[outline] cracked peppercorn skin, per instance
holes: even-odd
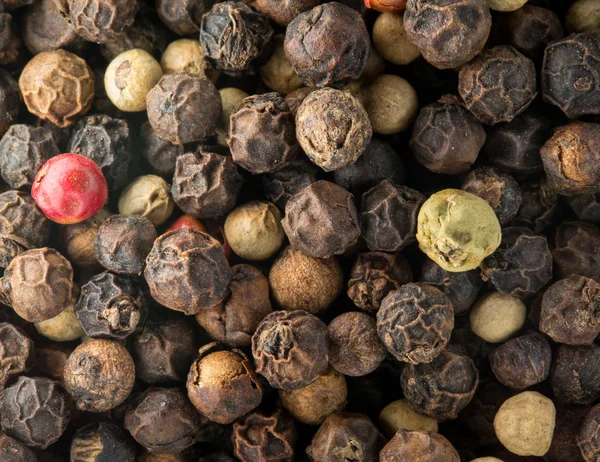
[[[554,237],[554,247],[552,251],[556,278],[563,278],[573,275],[580,275],[593,278],[600,274],[600,226],[582,221],[566,221],[561,223],[556,227]]]
[[[137,449],[130,436],[118,425],[110,421],[92,423],[78,429],[73,436],[69,454],[70,458],[70,462],[108,461],[131,462],[135,462]]]
[[[424,461],[428,460],[432,461],[457,462],[461,460],[457,451],[445,437],[436,433],[419,431],[411,431],[399,430],[394,436],[383,448],[379,455],[379,462],[401,462]]]
[[[100,43],[118,39],[119,34],[133,24],[139,6],[137,0],[69,0],[69,8],[70,20],[78,35],[88,41]]]
[[[598,432],[598,428],[600,425],[600,405],[595,405],[589,412],[582,423],[577,438],[577,445],[578,445],[582,455],[586,461],[596,461],[600,455],[600,440]]]
[[[199,29],[199,25],[203,15],[209,11],[214,1],[212,0],[157,0],[155,4],[157,14],[163,23],[174,33],[181,36],[187,36],[196,33]]]
[[[5,462],[37,462],[38,458],[33,450],[20,441],[5,434],[1,434],[0,437],[0,454],[5,458]]]
[[[20,328],[3,321],[0,325],[0,351],[2,352],[0,356],[0,390],[5,386],[7,382],[12,376],[22,374],[31,368],[35,360],[35,355],[34,344],[27,334]]]
[[[600,347],[593,343],[588,345],[559,345],[555,353],[550,376],[550,383],[555,399],[560,402],[579,405],[590,405],[600,397]]]

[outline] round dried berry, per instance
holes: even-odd
[[[21,96],[20,96],[18,84],[8,72],[2,69],[0,72],[0,136],[4,134],[18,119]]]
[[[73,436],[70,448],[70,462],[83,462],[107,460],[112,460],[122,462],[135,462],[137,449],[132,439],[124,431],[119,425],[110,421],[104,422],[95,422],[78,429]]]
[[[559,278],[563,278],[575,274],[594,278],[600,274],[600,227],[596,225],[581,221],[568,221],[560,224],[556,229],[554,240],[554,247],[552,253],[555,270],[555,275]]]
[[[596,405],[591,409],[581,425],[577,438],[577,443],[579,447],[581,454],[586,461],[596,461],[600,456],[600,434],[598,431],[600,424],[600,405]]]
[[[271,386],[286,390],[292,390],[302,388],[310,384],[327,369],[329,345],[327,327],[323,322],[314,316],[302,310],[294,311],[276,311],[265,317],[258,327],[252,338],[252,353],[256,367],[256,371],[265,377]]]
[[[413,364],[429,363],[440,354],[447,344],[454,326],[454,312],[450,301],[446,295],[439,290],[425,284],[417,283],[409,283],[389,293],[383,300],[377,315],[377,332],[389,352],[398,360]]]
[[[522,201],[521,206],[517,215],[513,220],[514,226],[524,226],[528,227],[537,233],[541,233],[551,225],[556,225],[562,217],[562,210],[558,195],[548,187],[545,181],[542,182],[534,180],[529,182],[521,184]]]
[[[272,202],[281,209],[285,209],[285,207],[290,198],[304,188],[317,181],[318,168],[303,155],[280,169],[262,176],[263,184],[263,191],[266,199]]]
[[[3,433],[0,437],[0,456],[4,458],[5,462],[38,462],[39,460],[34,451],[30,448],[18,440],[11,437]]]
[[[202,16],[212,7],[213,0],[156,0],[155,4],[156,12],[163,23],[174,33],[181,36],[187,36],[197,33]]]
[[[141,127],[140,133],[141,153],[152,169],[157,174],[167,178],[171,178],[175,169],[176,159],[185,153],[184,146],[173,144],[163,139],[156,134],[149,122],[144,122]]]
[[[9,323],[3,322],[0,326],[0,390],[4,387],[9,379],[13,376],[22,374],[30,369],[33,365],[35,358],[35,352],[33,342],[25,332],[20,328]]]
[[[77,33],[83,38],[88,41],[100,43],[118,39],[120,33],[133,24],[138,8],[138,0],[68,0],[70,19]]]
[[[600,224],[600,193],[596,193],[594,194],[585,194],[566,197],[566,201],[579,220],[581,220],[595,224]]]
[[[368,32],[361,15],[356,11],[349,7],[337,2],[329,2],[315,7],[311,10],[298,15],[287,25],[284,47],[286,55],[290,62],[305,85],[312,87],[343,86],[351,81],[359,78],[366,64],[370,51],[370,40]]]
[[[257,10],[266,15],[275,23],[281,26],[286,26],[296,17],[301,13],[307,11],[320,4],[320,0],[257,0],[255,6]]]
[[[579,405],[586,405],[591,404],[600,398],[600,347],[596,344],[571,346],[567,345],[559,345],[554,357],[550,379],[550,383],[554,396],[559,401]]]

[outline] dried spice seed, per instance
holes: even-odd
[[[303,83],[292,66],[287,57],[284,50],[284,46],[285,34],[278,34],[273,37],[273,51],[268,61],[260,68],[259,73],[262,80],[269,88],[283,95],[285,95],[303,86]],[[259,3],[279,3],[272,0],[260,0],[256,5],[260,11]],[[298,0],[301,1],[316,1],[314,0]]]
[[[380,412],[378,421],[380,427],[386,436],[391,439],[399,430],[414,431],[428,431],[434,433],[438,433],[438,423],[436,419],[416,411],[412,408],[407,400],[404,399],[391,402]]]
[[[212,6],[212,0],[157,0],[155,3],[156,12],[161,21],[173,32],[178,35],[185,36],[195,34],[199,29],[199,25],[202,17]]]
[[[185,148],[181,145],[175,145],[163,139],[156,134],[149,122],[143,122],[140,132],[141,154],[155,173],[167,178],[171,179],[175,169],[176,159],[185,153]]]
[[[404,21],[402,12],[385,12],[377,17],[373,26],[372,33],[373,46],[385,60],[397,65],[405,65],[409,64],[421,56],[419,48],[410,40],[409,40],[405,31]],[[372,4],[393,3],[404,3],[406,6],[406,0],[366,0]],[[374,8],[379,10],[382,8]],[[373,54],[374,50],[370,52]]]
[[[383,448],[379,455],[379,462],[408,462],[414,460],[431,458],[451,462],[458,462],[461,460],[457,451],[446,438],[436,433],[417,431],[408,431],[400,430],[394,436]]]
[[[519,298],[497,292],[489,292],[480,298],[475,304],[470,313],[470,325],[473,332],[487,342],[494,343],[504,343],[520,330],[524,323],[526,318],[526,309],[525,305]]]
[[[558,278],[562,278],[576,274],[593,278],[600,274],[600,259],[598,259],[598,250],[600,247],[600,227],[593,224],[581,221],[561,222],[556,228],[554,239],[554,246],[552,253],[555,269],[555,273]]]
[[[168,220],[173,212],[175,205],[170,193],[170,185],[165,180],[158,176],[154,175],[145,175],[137,178],[124,189],[119,198],[118,206],[120,214],[127,215],[140,215],[147,218],[154,226],[161,226]]]
[[[304,188],[317,181],[318,169],[315,165],[308,161],[306,157],[302,156],[276,171],[262,175],[263,187],[264,197],[276,205],[284,211],[286,205],[290,198]]]
[[[512,223],[516,226],[527,226],[535,232],[540,233],[545,230],[551,225],[556,225],[562,217],[562,210],[559,201],[559,196],[549,188],[546,182],[532,181],[533,182],[521,184],[522,202],[518,213]]]
[[[21,329],[9,323],[3,322],[0,325],[0,389],[3,388],[11,377],[19,375],[27,371],[32,367],[35,360],[35,355],[34,344],[27,334]]]
[[[600,442],[598,439],[598,427],[600,419],[600,405],[595,405],[589,412],[583,421],[577,437],[577,443],[582,455],[586,461],[592,461],[597,458],[600,453]]]
[[[282,1],[278,0],[257,0],[254,6],[257,10],[266,15],[275,23],[281,26],[286,26],[296,17],[301,13],[308,11],[320,4],[320,1],[316,0],[286,0]]]
[[[5,434],[1,434],[0,437],[0,456],[3,457],[6,462],[36,462],[39,460],[34,451],[20,441]]]
[[[102,208],[99,212],[86,220],[75,224],[65,225],[61,228],[60,237],[61,242],[65,255],[73,265],[88,268],[93,268],[99,266],[94,251],[94,243],[99,227],[111,216],[110,211],[106,208]]]
[[[579,220],[581,220],[595,224],[600,224],[600,193],[594,194],[585,194],[566,197],[566,201]]]
[[[4,135],[9,128],[17,121],[20,110],[20,96],[18,84],[8,72],[4,70],[0,70],[0,136]]]
[[[120,33],[133,24],[138,8],[138,0],[68,0],[68,8],[70,17],[70,21],[78,35],[91,42],[101,43],[116,39]]]
[[[600,385],[598,379],[600,372],[598,360],[600,356],[600,348],[596,344],[571,346],[567,345],[559,345],[554,357],[550,379],[550,383],[554,396],[558,401],[572,404],[583,405],[593,404],[600,396]]]
[[[91,423],[77,430],[73,437],[70,448],[70,462],[87,462],[91,460],[101,460],[106,457],[109,460],[117,460],[123,462],[135,462],[136,450],[135,445],[131,439],[120,426],[112,422],[103,422]]]

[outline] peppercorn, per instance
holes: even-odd
[[[73,296],[70,303],[63,311],[53,318],[33,324],[37,332],[45,337],[58,342],[63,342],[75,340],[81,338],[85,333],[75,313],[75,304],[80,292],[78,285],[74,285],[73,292]]]
[[[566,15],[566,24],[568,32],[582,32],[592,36],[598,37],[600,35],[599,31],[600,27],[597,20],[598,4],[592,0],[576,0],[571,5]]]
[[[581,220],[596,224],[600,224],[600,193],[596,193],[594,194],[585,194],[565,197],[566,201],[579,220]]]
[[[55,50],[38,54],[30,60],[23,70],[19,79],[19,85],[21,93],[29,111],[42,119],[47,120],[62,128],[72,125],[78,117],[84,114],[91,108],[94,96],[94,75],[90,68],[84,60],[69,52],[62,50]]]
[[[559,345],[554,358],[550,379],[550,383],[554,396],[558,401],[580,405],[593,404],[600,396],[600,386],[599,382],[600,372],[598,359],[600,355],[600,347],[593,344],[573,346],[569,345]]]
[[[413,275],[408,260],[399,253],[391,254],[380,252],[366,252],[358,255],[353,265],[348,282],[347,295],[359,309],[375,314],[379,309],[382,301],[391,291],[396,290],[413,280]]]
[[[62,344],[52,344],[48,346],[36,348],[35,352],[36,362],[34,370],[36,375],[40,375],[48,377],[58,382],[64,387],[64,367],[73,349],[65,346]]]
[[[120,195],[118,205],[120,214],[127,215],[140,215],[147,218],[154,226],[159,226],[164,224],[170,217],[174,209],[175,205],[170,193],[170,187],[165,180],[158,176],[154,175],[145,175],[137,178],[126,187]]]
[[[125,462],[135,462],[136,458],[136,448],[134,443],[121,427],[113,422],[108,421],[106,422],[97,422],[89,424],[77,430],[73,436],[70,448],[70,462],[91,462],[100,461],[104,459]]]
[[[18,440],[11,437],[5,434],[0,434],[0,457],[6,462],[36,462],[39,460],[34,451]]]
[[[107,95],[111,102],[119,109],[126,112],[137,112],[146,110],[147,106],[146,98],[149,93],[163,76],[162,68],[156,59],[145,50],[137,49],[131,49],[122,53],[112,60],[106,69],[104,84]]]
[[[70,16],[70,21],[79,36],[91,42],[101,43],[116,39],[120,33],[133,24],[138,8],[138,1],[122,0],[68,0],[68,8]]]
[[[326,171],[333,171],[356,162],[365,150],[371,138],[372,132],[372,126],[366,111],[358,99],[349,92],[327,88],[323,88],[309,94],[303,101],[296,114],[296,135],[300,145],[311,161]]]
[[[273,51],[268,61],[260,68],[259,73],[262,80],[269,88],[283,95],[285,95],[303,86],[302,81],[292,66],[287,57],[284,50],[284,42],[285,36],[282,34],[277,34],[272,38]],[[261,0],[262,4],[273,0]],[[302,1],[316,1],[314,0],[299,0]]]
[[[185,381],[191,366],[196,357],[199,345],[197,336],[188,319],[183,317],[169,318],[153,315],[151,309],[149,318],[142,328],[129,337],[129,350],[135,364],[136,378],[150,385],[167,385]]]
[[[152,248],[157,236],[156,230],[150,221],[145,217],[137,215],[112,215],[100,225],[94,243],[94,250],[96,258],[103,267],[113,272],[126,275],[138,275],[142,273],[146,259]]]
[[[548,452],[545,456],[549,462],[559,462],[565,460],[576,462],[585,462],[581,452],[577,443],[577,436],[590,407],[578,406],[571,406],[557,405],[556,413],[557,411],[555,428],[550,448]]]
[[[316,88],[309,87],[303,86],[298,89],[293,91],[286,95],[285,99],[288,104],[293,115],[296,116],[298,108],[307,96],[314,91],[316,91]]]
[[[0,325],[0,359],[3,368],[0,371],[0,391],[12,376],[16,376],[27,371],[33,366],[35,359],[35,355],[34,344],[27,334],[20,328],[4,321]]]
[[[600,258],[597,257],[600,250],[600,227],[593,224],[581,221],[567,221],[561,223],[556,227],[554,241],[554,247],[552,253],[555,269],[555,273],[558,278],[564,278],[571,275],[576,274],[589,277],[594,277],[600,274]]]
[[[413,126],[410,142],[410,147],[416,160],[422,164],[431,172],[449,175],[453,175],[467,172],[475,161],[486,139],[486,134],[480,122],[460,104],[455,96],[445,95],[438,102],[422,107]]]
[[[182,39],[171,42],[163,52],[160,63],[163,70],[164,74],[181,73],[186,73],[197,74],[207,77],[212,80],[211,75],[213,73],[209,65],[204,59],[204,51],[201,44],[198,40],[185,39]]]
[[[318,168],[308,160],[305,156],[301,156],[283,167],[271,173],[267,173],[262,176],[264,196],[280,208],[284,209],[289,199],[305,187],[317,181],[317,176]]]
[[[185,153],[177,158],[171,193],[176,204],[187,214],[200,219],[222,216],[234,208],[243,183],[243,180],[231,158],[210,152]]]
[[[469,0],[457,4],[452,0],[433,1],[429,0],[408,0],[404,17],[404,25],[408,39],[418,47],[426,61],[440,69],[456,68],[470,61],[481,52],[488,38],[491,27],[491,16],[486,0]]]
[[[19,115],[20,97],[19,88],[18,84],[8,72],[4,70],[0,70],[0,135],[2,137],[17,120]]]
[[[327,369],[328,363],[329,340],[326,325],[320,320],[306,311],[297,310],[295,311],[276,311],[266,316],[258,326],[252,338],[252,353],[256,367],[256,371],[265,377],[271,386],[288,391],[305,387],[311,383]]]
[[[486,201],[472,194],[463,191],[452,189],[447,189],[438,192],[429,197],[421,207],[418,215],[417,234],[420,249],[430,258],[445,270],[455,272],[466,271],[476,268],[485,258],[493,253],[499,245],[501,240],[501,231],[499,222],[493,210]],[[473,233],[473,225],[477,223],[477,232]]]
[[[571,275],[552,284],[543,294],[541,305],[540,323],[539,325],[540,331],[551,337],[554,341],[571,345],[586,345],[591,344],[600,332],[599,314],[597,308],[600,298],[600,284],[594,280],[583,276]]]
[[[292,246],[312,257],[325,258],[344,253],[348,248],[355,244],[360,234],[358,215],[352,194],[332,183],[325,181],[317,181],[300,191],[289,200],[286,206],[285,217],[282,221],[283,228]]]
[[[480,298],[473,307],[470,314],[470,319],[471,327],[474,333],[488,342],[493,343],[501,343],[506,341],[517,332],[518,332],[525,322],[526,314],[526,308],[522,301],[515,297],[497,292],[490,292]]]
[[[386,407],[382,409],[379,415],[379,425],[383,432],[388,438],[392,438],[399,430],[412,431],[425,431],[433,433],[438,433],[438,423],[436,419],[416,411],[412,408],[407,400],[404,399],[390,402]]]
[[[577,441],[581,454],[586,461],[587,462],[596,460],[600,453],[600,441],[598,441],[598,429],[600,418],[599,412],[600,410],[600,405],[595,405],[589,412],[582,423],[577,437]]]
[[[544,101],[561,109],[566,116],[573,119],[583,115],[600,113],[600,91],[598,87],[597,75],[600,70],[600,64],[597,58],[600,54],[600,39],[586,34],[573,34],[563,39],[557,40],[551,43],[546,47],[541,72],[541,88]]]
[[[155,173],[164,177],[171,178],[175,169],[176,160],[179,156],[183,155],[185,151],[184,146],[173,144],[159,137],[148,122],[144,122],[141,127],[140,133],[141,153],[152,169]]]
[[[562,213],[561,205],[559,202],[559,196],[549,188],[545,181],[541,183],[535,180],[521,185],[522,199],[521,207],[513,221],[514,226],[527,226],[535,232],[540,233],[547,229],[551,225],[555,225],[560,220]]]
[[[94,215],[86,220],[76,224],[64,225],[60,231],[60,240],[66,256],[73,265],[85,268],[93,268],[99,266],[94,251],[94,242],[100,225],[109,218],[111,214],[107,208],[103,208]]]
[[[528,0],[486,0],[489,6],[492,10],[504,12],[517,10],[524,6]]]
[[[267,17],[253,10],[250,6],[238,1],[217,3],[203,16],[200,25],[200,41],[205,52],[205,58],[218,70],[222,71],[226,74],[235,76],[245,73],[254,73],[266,60],[269,56],[271,51],[271,39],[273,35],[273,31]]]
[[[231,272],[222,247],[219,242],[204,232],[191,228],[182,228],[162,235],[155,240],[151,251],[146,260],[144,275],[149,286],[152,297],[161,304],[176,311],[181,311],[189,315],[198,313],[200,310],[212,308],[224,300],[228,292],[228,287],[231,277]]]
[[[534,332],[508,341],[500,346],[490,353],[489,358],[492,371],[499,382],[512,389],[523,390],[543,381],[547,378],[550,372],[551,358],[551,351],[550,346],[544,337],[538,333]]]
[[[554,430],[556,410],[551,400],[536,392],[527,391],[510,398],[504,402],[498,411],[494,420],[494,427],[499,441],[512,453],[523,456],[543,456],[548,452],[551,443]]]
[[[232,276],[229,288],[230,294],[228,298],[213,308],[207,310],[203,310],[196,314],[196,320],[212,338],[231,347],[243,347],[251,345],[251,338],[257,327],[264,317],[272,312],[271,303],[269,299],[269,283],[266,277],[255,267],[244,264],[232,266]]]
[[[68,399],[62,387],[56,382],[47,378],[33,378],[20,376],[16,382],[0,393],[0,405],[2,412],[0,419],[4,432],[8,435],[19,440],[28,446],[38,449],[45,449],[57,441],[66,429],[70,416]]]
[[[421,55],[420,49],[407,38],[404,24],[403,15],[398,12],[386,11],[378,16],[373,26],[372,33],[373,44],[375,48],[385,60],[397,65],[405,65],[409,64]],[[381,4],[380,0],[374,0]]]
[[[446,438],[436,433],[420,431],[409,431],[399,430],[387,443],[383,448],[379,454],[379,462],[408,462],[418,460],[442,460],[446,462],[458,462],[461,460],[457,451]]]
[[[217,342],[202,347],[199,351],[198,357],[191,367],[186,386],[189,399],[197,410],[212,421],[222,424],[228,424],[257,407],[262,402],[263,390],[258,378],[245,354],[238,350],[226,351],[228,350],[219,351]]]
[[[0,12],[0,25],[2,30],[0,32],[0,65],[9,65],[17,63],[22,57],[24,51],[18,28],[17,23],[12,21],[12,15],[4,12]]]
[[[160,454],[177,454],[202,439],[204,428],[206,424],[205,417],[198,413],[184,393],[177,388],[166,388],[150,387],[134,399],[125,416],[124,426],[139,444],[150,451]]]
[[[201,18],[210,8],[213,2],[210,0],[157,0],[155,4],[156,12],[163,23],[173,32],[178,35],[185,36],[194,34],[198,31]]]
[[[189,73],[179,73],[175,74],[165,74],[147,94],[147,107],[148,119],[150,124],[158,136],[174,144],[184,144],[199,141],[213,134],[222,115],[221,96],[214,86],[205,76]]]

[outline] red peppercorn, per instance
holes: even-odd
[[[91,160],[78,154],[69,153],[56,156],[47,161],[37,173],[32,188],[32,197],[40,208],[49,219],[61,224],[72,224],[81,222],[97,213],[106,202],[108,195],[107,183],[99,166]]]
[[[407,0],[364,0],[365,6],[368,8],[373,9],[380,12],[385,12],[400,13],[404,12],[406,8]]]
[[[166,232],[183,228],[189,227],[197,229],[206,233],[206,229],[203,223],[197,219],[189,215],[183,215],[178,218],[167,228]]]

